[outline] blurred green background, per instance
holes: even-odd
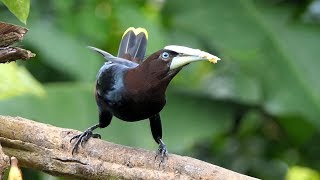
[[[45,1],[32,0],[30,12],[26,25],[21,24],[4,4],[0,3],[0,21],[26,26],[29,30],[24,41],[18,45],[31,50],[38,55],[33,60],[8,64],[0,64],[0,115],[20,116],[61,127],[83,130],[98,122],[97,108],[94,100],[93,91],[96,73],[104,62],[103,58],[87,49],[87,45],[95,46],[116,55],[122,33],[130,26],[147,28],[149,35],[147,54],[154,52],[169,44],[177,44],[201,49],[219,56],[222,60],[218,64],[196,63],[186,67],[175,77],[167,92],[167,105],[161,113],[162,119],[164,139],[170,153],[191,156],[241,173],[263,179],[320,179],[320,118],[320,80],[319,75],[320,61],[320,0],[201,0],[197,1],[187,0],[143,0],[133,1],[104,0],[78,1],[52,0]],[[151,135],[148,121],[125,123],[114,118],[109,127],[98,130],[104,140],[120,144],[152,150],[156,150],[157,146]],[[55,179],[57,178],[29,169],[24,169],[25,179]]]

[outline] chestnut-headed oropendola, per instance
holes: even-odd
[[[159,145],[156,157],[161,155],[161,163],[167,155],[167,149],[162,139],[162,132],[161,119],[159,113],[166,104],[166,98],[165,93],[168,85],[174,76],[186,65],[192,62],[204,60],[215,63],[220,59],[213,55],[203,51],[182,46],[172,45],[167,46],[151,55],[145,59],[145,54],[147,45],[148,35],[147,31],[143,28],[136,28],[130,27],[124,33],[119,48],[117,58],[109,53],[94,47],[89,48],[103,55],[107,62],[102,66],[97,75],[95,92],[95,96],[99,114],[99,123],[89,128],[82,133],[73,137],[70,141],[77,139],[72,151],[72,155],[77,150],[80,144],[84,144],[90,137],[101,138],[99,134],[92,133],[94,129],[107,127],[110,123],[113,116],[124,121],[132,122],[149,119],[152,135],[154,139]]]

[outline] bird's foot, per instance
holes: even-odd
[[[91,138],[89,137],[97,138],[101,139],[101,135],[96,133],[92,133],[94,132],[92,131],[98,127],[98,125],[94,125],[96,126],[93,126],[89,128],[82,133],[78,135],[74,136],[70,139],[70,143],[75,139],[77,139],[75,144],[72,150],[72,156],[78,149],[80,144],[83,148],[84,143],[85,143]]]
[[[166,146],[160,138],[159,141],[159,147],[156,154],[155,158],[156,160],[158,156],[160,157],[160,161],[159,166],[159,168],[161,164],[164,163],[165,159],[168,159],[168,152]]]

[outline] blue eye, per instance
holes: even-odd
[[[164,52],[161,54],[161,58],[165,60],[167,60],[170,56],[168,52]]]

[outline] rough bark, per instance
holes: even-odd
[[[79,179],[240,179],[256,179],[251,177],[240,174],[199,160],[184,156],[169,154],[169,158],[164,164],[159,167],[159,161],[155,159],[155,153],[150,151],[141,149],[128,147],[111,143],[98,139],[91,139],[74,155],[71,154],[72,144],[68,143],[71,137],[81,132],[75,130],[56,127],[17,117],[0,116],[0,143],[2,143],[4,153],[8,155],[17,157],[21,166],[35,169],[46,172],[53,175]]]

